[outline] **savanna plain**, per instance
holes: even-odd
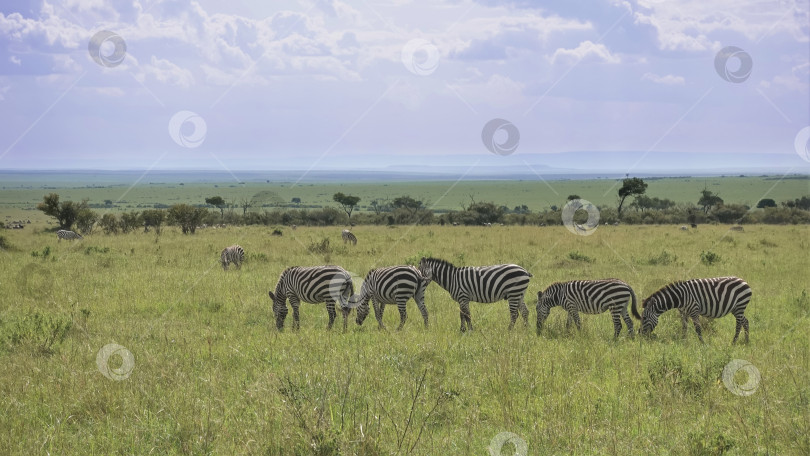
[[[97,232],[79,241],[58,241],[51,225],[4,231],[5,244],[0,256],[0,391],[0,454],[512,454],[524,444],[529,454],[810,454],[810,303],[808,273],[810,226],[748,225],[740,232],[718,224],[682,230],[677,226],[600,226],[589,237],[572,233],[562,226],[356,226],[357,246],[342,244],[339,227],[283,227],[283,236],[271,236],[269,227],[200,228],[195,235],[182,235],[176,227],[165,227],[162,234],[135,232],[110,236]],[[459,266],[517,263],[534,274],[526,296],[530,322],[509,332],[507,302],[471,305],[474,331],[461,334],[458,305],[434,282],[425,293],[431,326],[425,328],[413,300],[408,303],[408,322],[399,332],[396,306],[386,306],[385,330],[379,330],[372,315],[358,328],[352,315],[344,333],[340,313],[334,329],[328,332],[325,305],[301,304],[301,330],[276,330],[268,293],[284,268],[295,265],[337,264],[356,274],[356,289],[369,268],[416,262],[425,255],[444,258]],[[629,338],[625,330],[615,341],[609,314],[583,315],[583,330],[567,330],[564,310],[554,308],[540,335],[536,334],[536,293],[555,281],[619,277],[632,286],[640,300],[674,279],[736,275],[749,282],[754,294],[746,313],[750,323],[750,343],[733,345],[733,317],[704,322],[705,345],[699,342],[691,325],[683,335],[677,312],[664,313],[652,339]],[[238,242],[248,254],[242,269],[223,271],[218,261],[221,249]],[[756,368],[757,376],[744,369],[724,381],[723,371],[732,360],[743,360]]]

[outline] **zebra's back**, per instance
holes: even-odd
[[[630,286],[624,282],[618,279],[604,279],[602,280],[593,280],[571,281],[564,283],[565,294],[569,299],[575,303],[580,311],[585,313],[596,314],[604,312],[614,306],[625,306],[629,301],[635,297],[634,293]]]
[[[735,310],[744,310],[750,300],[752,292],[750,286],[743,280],[737,277],[718,277],[716,278],[709,278],[693,279],[682,282],[680,287],[683,291],[685,296],[698,304],[701,315],[711,318],[717,318],[725,315]]]
[[[325,265],[327,266],[301,267],[292,267],[285,270],[280,277],[279,284],[287,296],[292,295],[305,302],[312,303],[321,303],[339,296],[345,297],[347,300],[354,292],[350,274],[340,266]]]
[[[495,302],[519,295],[522,296],[527,288],[530,280],[531,274],[520,266],[512,264],[504,264],[491,266],[458,268],[457,277],[458,292],[465,294],[472,301],[484,303]]]
[[[374,269],[368,273],[363,283],[361,294],[387,304],[392,304],[396,302],[398,298],[414,296],[420,288],[424,289],[427,284],[427,280],[423,278],[418,269],[412,266],[392,266]]]

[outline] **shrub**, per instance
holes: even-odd
[[[569,252],[568,257],[573,260],[577,261],[581,261],[589,263],[594,263],[595,261],[596,260],[586,255],[582,254],[577,251],[571,251],[573,252]]]
[[[7,350],[12,350],[18,346],[29,345],[40,353],[47,354],[53,353],[53,348],[64,340],[72,325],[72,320],[66,316],[35,313],[18,317],[13,317],[9,320],[0,321],[0,348]]]
[[[666,250],[662,250],[658,255],[652,256],[648,258],[647,263],[649,265],[668,265],[672,264],[677,260],[677,256],[670,252]]]
[[[717,254],[711,251],[703,251],[700,255],[700,259],[702,264],[709,266],[718,263],[722,261],[721,257]]]

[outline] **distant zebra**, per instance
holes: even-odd
[[[244,261],[245,253],[242,247],[238,245],[234,245],[227,247],[221,252],[221,256],[220,258],[223,269],[227,271],[229,264],[233,264],[236,268],[236,269],[240,269],[242,262]]]
[[[83,237],[79,234],[75,232],[67,230],[58,230],[57,233],[58,241],[59,243],[62,239],[69,240],[83,239]]]
[[[343,316],[343,326],[346,331],[348,316],[351,310],[349,299],[355,293],[350,273],[337,266],[317,266],[315,267],[290,267],[282,272],[275,289],[275,294],[272,290],[268,293],[273,302],[273,311],[278,329],[282,331],[286,316],[288,312],[287,303],[288,298],[293,311],[293,329],[299,329],[299,306],[301,301],[315,304],[325,302],[329,318],[328,329],[332,328],[336,315],[335,303],[337,301]]]
[[[629,336],[633,337],[634,332],[633,323],[627,311],[628,302],[636,303],[636,295],[628,284],[618,279],[605,279],[603,280],[593,280],[560,282],[552,284],[543,291],[537,293],[537,332],[539,336],[543,323],[549,315],[551,307],[561,306],[569,313],[565,328],[569,328],[572,319],[579,330],[581,328],[579,312],[590,314],[598,314],[610,310],[614,326],[614,338],[618,338],[622,327],[621,320],[624,320]]]
[[[354,245],[358,244],[357,243],[357,239],[355,235],[349,230],[344,229],[342,232],[342,238],[345,244],[346,242],[350,242]]]
[[[743,226],[739,225],[734,226],[730,227],[730,231],[736,231],[743,232],[744,230]]]
[[[397,304],[400,315],[400,324],[398,330],[402,329],[407,318],[406,303],[411,297],[415,301],[422,315],[426,327],[428,327],[428,313],[424,301],[424,292],[429,282],[415,266],[392,266],[374,269],[369,272],[362,284],[360,294],[349,299],[353,303],[358,302],[356,323],[361,326],[369,313],[369,300],[371,300],[374,308],[374,312],[380,329],[384,329],[383,318],[384,309],[386,304]]]
[[[687,229],[689,228],[685,225],[682,225],[680,228],[680,230],[685,231],[689,230]]]
[[[531,274],[519,265],[509,264],[475,267],[457,267],[445,260],[432,258],[422,258],[419,264],[419,268],[422,275],[436,283],[450,293],[451,297],[459,303],[461,323],[461,331],[472,330],[469,306],[470,301],[486,303],[491,303],[506,299],[509,303],[510,319],[509,329],[513,329],[519,310],[526,325],[528,322],[528,310],[524,301],[524,297]]]
[[[679,309],[683,315],[692,319],[699,339],[703,342],[701,326],[698,319],[700,315],[710,318],[719,318],[730,313],[734,315],[736,323],[735,335],[732,343],[736,342],[742,328],[745,328],[745,342],[749,341],[749,324],[744,312],[752,294],[750,287],[746,282],[737,277],[718,277],[680,281],[669,284],[649,296],[642,304],[643,316],[639,316],[634,304],[631,311],[635,317],[642,320],[641,334],[650,334],[657,324],[660,314],[671,309]]]

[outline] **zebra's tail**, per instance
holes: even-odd
[[[630,290],[631,296],[631,308],[632,314],[636,319],[640,320],[642,319],[641,315],[639,315],[637,308],[637,298],[635,293],[632,289]]]

